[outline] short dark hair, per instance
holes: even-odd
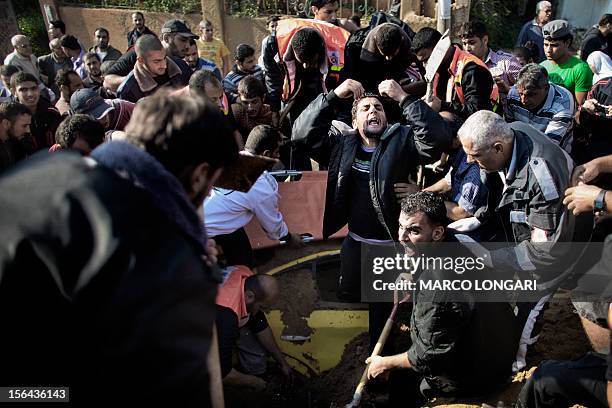
[[[189,44],[190,46],[194,46],[194,44],[197,48],[197,44],[194,38],[189,38]]]
[[[81,47],[78,40],[75,36],[71,35],[63,35],[60,39],[60,45],[71,50],[77,50],[81,49]]]
[[[132,15],[140,15],[143,19],[144,21],[144,14],[142,12],[138,11],[134,12],[133,11]]]
[[[446,227],[448,220],[446,213],[446,208],[444,199],[440,194],[423,191],[419,191],[408,196],[402,199],[401,204],[401,211],[410,216],[420,212],[424,213],[432,223]]]
[[[536,63],[530,63],[522,67],[517,76],[516,85],[517,88],[532,89],[536,90],[539,89],[545,89],[548,85],[548,74],[547,69]]]
[[[250,99],[258,97],[262,98],[265,96],[266,90],[263,84],[259,79],[252,75],[248,75],[241,80],[238,85],[237,90],[238,94]]]
[[[305,62],[312,62],[317,57],[322,59],[325,55],[325,42],[317,30],[312,28],[307,27],[301,29],[294,34],[290,42],[294,52],[300,61]]]
[[[354,100],[353,103],[351,111],[351,116],[353,120],[355,118],[360,101],[365,98],[376,98],[380,103],[381,99],[380,95],[378,95],[373,93],[369,93],[365,92],[361,97]]]
[[[98,27],[94,32],[94,34],[99,31],[105,32],[109,38],[110,36],[109,30],[103,27]]]
[[[477,21],[471,21],[462,23],[458,33],[458,37],[463,39],[464,38],[477,37],[481,39],[488,34],[487,28],[483,22],[475,20]]]
[[[254,48],[247,44],[239,44],[236,48],[234,56],[236,61],[242,62],[247,58],[252,57],[255,53],[255,52]]]
[[[209,83],[217,87],[222,88],[222,83],[213,75],[212,71],[204,70],[198,70],[191,75],[189,82],[189,89],[191,93],[205,97],[205,84]]]
[[[10,77],[14,74],[21,71],[22,70],[18,67],[13,65],[2,65],[0,68],[0,75],[3,76]]]
[[[350,20],[358,26],[356,27],[361,27],[361,17],[358,15],[353,15],[348,19]]]
[[[400,46],[402,41],[402,35],[401,28],[395,24],[389,23],[385,23],[380,26],[376,32],[374,37],[374,41],[376,45],[383,55],[388,56],[392,55]]]
[[[245,144],[245,150],[251,153],[261,155],[265,150],[275,151],[281,141],[281,135],[278,130],[269,125],[258,125],[253,128],[249,134]]]
[[[98,54],[94,52],[87,52],[84,57],[84,60],[92,58],[96,58],[100,63],[101,61],[101,60]]]
[[[266,26],[273,22],[275,22],[280,21],[280,17],[276,15],[270,15],[272,16],[268,16],[266,20]]]
[[[211,173],[220,168],[232,165],[238,159],[238,147],[228,120],[218,108],[201,98],[187,98],[168,95],[164,92],[160,92],[141,100],[136,106],[130,121],[125,130],[127,136],[127,140],[142,147],[182,182],[188,192],[191,184],[185,178],[198,164],[208,163]]]
[[[56,130],[55,137],[56,142],[64,149],[68,149],[72,147],[77,138],[83,139],[92,150],[96,147],[104,142],[105,136],[104,127],[95,119],[89,115],[83,114],[74,114],[62,121]]]
[[[66,32],[66,27],[65,23],[61,20],[53,20],[49,22],[49,25],[60,30],[62,34],[65,34]]]
[[[519,56],[523,58],[529,63],[529,62],[533,62],[534,55],[531,49],[528,48],[523,46],[518,46],[520,47],[515,47],[513,50],[513,55],[518,57]]]
[[[55,84],[59,87],[57,88],[61,88],[61,86],[69,86],[70,84],[70,75],[77,75],[78,77],[78,73],[72,69],[60,69],[57,73],[55,79]]]
[[[328,4],[338,3],[338,0],[312,0],[311,2],[311,6],[313,6],[317,8],[321,8]]]
[[[422,49],[433,49],[442,36],[438,31],[432,28],[428,27],[424,27],[416,33],[412,40],[411,49],[413,53],[416,53]]]
[[[33,75],[32,74],[20,71],[12,75],[11,78],[10,84],[11,88],[16,89],[16,87],[25,82],[33,82],[38,85],[39,84],[39,80]]]
[[[612,14],[604,14],[601,18],[598,24],[601,27],[612,23]]]
[[[5,119],[9,120],[13,124],[18,116],[26,114],[31,116],[32,114],[29,108],[22,104],[17,102],[5,102],[0,104],[0,120]]]

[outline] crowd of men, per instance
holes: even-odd
[[[35,57],[30,38],[17,33],[11,40],[14,49],[0,68],[0,226],[6,235],[0,250],[0,322],[11,331],[0,336],[0,385],[70,384],[72,401],[103,406],[118,398],[138,404],[207,405],[219,398],[215,385],[264,389],[269,355],[288,378],[293,374],[264,315],[282,291],[274,277],[259,273],[244,226],[255,216],[269,238],[300,247],[299,231],[290,231],[279,209],[279,179],[264,171],[247,191],[212,186],[244,157],[262,156],[275,161],[275,169],[328,171],[322,236],[326,239],[348,225],[341,249],[337,296],[343,302],[361,302],[363,252],[397,243],[414,252],[424,242],[433,254],[444,244],[507,242],[513,250],[491,251],[486,270],[496,276],[538,276],[539,298],[516,302],[479,303],[467,291],[461,301],[430,293],[415,293],[411,301],[410,348],[398,351],[387,345],[381,355],[368,360],[368,378],[388,376],[389,406],[420,406],[433,397],[479,395],[507,383],[512,373],[522,371],[540,332],[548,302],[560,288],[571,289],[581,271],[595,268],[610,278],[612,183],[612,14],[604,14],[578,47],[568,21],[556,19],[550,1],[539,1],[534,19],[522,27],[513,50],[499,50],[491,43],[487,26],[479,21],[465,22],[451,39],[430,27],[415,32],[392,13],[376,12],[365,27],[358,16],[338,18],[338,0],[312,0],[309,18],[267,18],[268,34],[260,44],[238,44],[233,53],[215,36],[211,21],[201,21],[195,34],[184,20],[167,20],[157,34],[147,27],[144,13],[132,13],[133,29],[127,33],[126,51],[110,45],[117,34],[97,27],[88,50],[61,20],[49,22],[49,55]],[[549,361],[536,369],[515,402],[520,407],[608,406],[607,380],[612,378],[606,346],[576,361]],[[581,318],[607,329],[608,298],[592,303],[572,299]],[[369,303],[370,347],[374,347],[393,306],[382,301]],[[563,244],[604,242],[603,259],[584,259]],[[436,274],[428,269],[419,278]]]

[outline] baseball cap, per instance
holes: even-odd
[[[94,88],[83,88],[74,92],[70,99],[70,107],[73,112],[83,114],[88,114],[92,116],[96,119],[100,119],[113,108],[110,104],[106,102]]]
[[[553,20],[545,25],[542,29],[542,33],[545,39],[553,40],[562,38],[568,36],[566,35],[571,35],[571,31],[568,22],[564,20]]]
[[[193,38],[195,39],[199,39],[199,36],[195,35],[187,26],[184,21],[177,19],[173,19],[165,22],[162,28],[161,33],[177,33],[185,37]]]

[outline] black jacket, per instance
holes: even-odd
[[[21,164],[1,178],[0,217],[3,239],[0,249],[0,322],[6,329],[0,337],[0,384],[56,384],[70,387],[70,400],[74,406],[109,406],[119,399],[133,406],[210,406],[206,357],[210,346],[215,310],[216,284],[202,258],[202,244],[187,228],[179,226],[177,214],[159,207],[155,198],[163,195],[171,208],[178,205],[168,192],[153,192],[135,186],[131,181],[100,165],[92,166],[75,153],[62,152],[51,154],[40,154]],[[183,219],[198,220],[195,209],[184,206]],[[165,179],[156,173],[160,186]],[[143,171],[152,170],[146,164]]]
[[[405,126],[397,124],[390,125],[382,136],[372,158],[372,166],[370,177],[372,201],[379,220],[388,233],[391,239],[397,239],[399,208],[393,189],[394,183],[407,182],[409,174],[415,170],[417,165],[436,161],[442,150],[450,147],[451,131],[445,121],[422,101],[406,97],[400,105],[409,124]],[[357,149],[362,140],[357,135],[343,136],[338,128],[329,125],[335,117],[335,109],[340,107],[341,101],[333,91],[326,95],[321,94],[299,116],[293,126],[292,141],[306,145],[314,159],[328,167],[328,177],[323,228],[323,236],[327,238],[344,226],[348,220],[347,216],[351,198],[348,189],[348,179]]]
[[[591,28],[586,32],[582,42],[580,56],[582,60],[586,62],[588,57],[592,52],[596,51],[600,51],[606,54],[612,58],[612,34],[608,34],[607,36],[603,36],[601,32],[597,26]]]
[[[418,290],[414,292],[410,329],[412,343],[407,353],[407,357],[413,370],[422,375],[434,390],[445,393],[467,393],[482,392],[493,386],[503,384],[510,375],[520,336],[520,327],[508,302],[477,302],[472,291],[454,291]],[[447,279],[457,279],[458,275],[453,271],[426,270],[417,277],[417,290],[419,286],[418,281],[433,281]],[[457,256],[461,248],[452,231],[448,230],[443,245],[452,245],[453,257]],[[486,269],[478,273],[478,279],[488,279]],[[463,278],[475,279],[475,275],[467,271]],[[428,256],[446,256],[444,252]],[[473,257],[469,251],[465,248],[466,256]],[[442,246],[441,251],[448,250],[448,246]]]

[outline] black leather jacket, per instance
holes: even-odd
[[[398,222],[400,207],[393,190],[394,183],[408,182],[409,174],[415,170],[418,164],[430,163],[438,159],[440,152],[451,144],[451,130],[442,118],[421,100],[415,100],[408,96],[400,104],[409,125],[405,126],[398,124],[389,125],[383,135],[373,155],[370,181],[372,201],[379,220],[389,234],[390,239],[397,240]],[[297,119],[293,127],[292,140],[297,143],[303,143],[309,148],[311,157],[328,167],[328,177],[323,228],[323,236],[328,237],[344,226],[348,220],[348,207],[351,202],[348,189],[348,179],[356,152],[361,140],[358,135],[343,135],[337,126],[329,125],[336,116],[335,109],[340,107],[341,99],[332,91],[326,95],[321,94],[307,107]]]

